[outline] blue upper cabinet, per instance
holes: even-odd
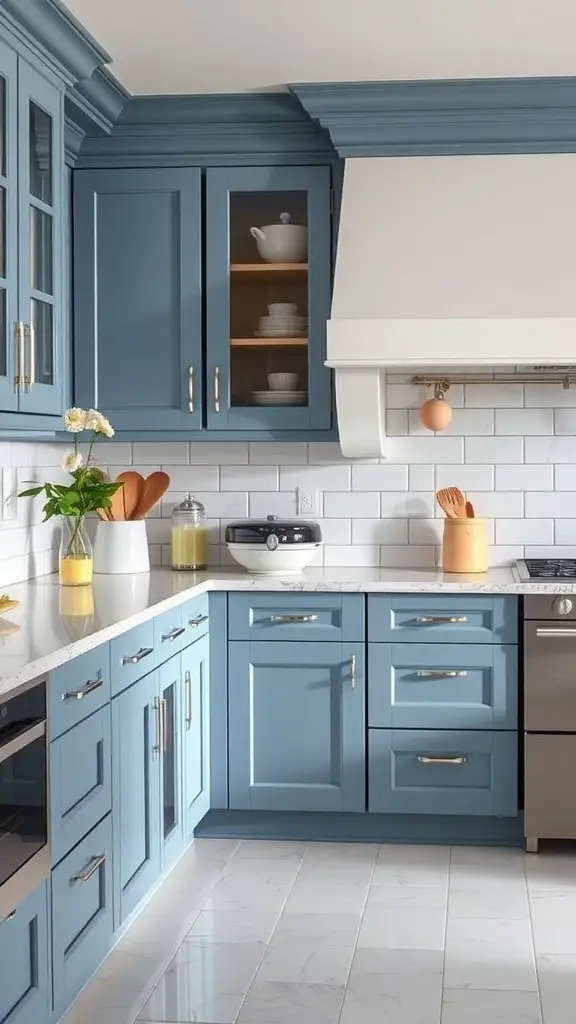
[[[63,221],[64,215],[63,90],[26,60],[0,44],[0,133],[2,145],[0,160],[0,220],[3,226],[3,243],[0,253],[0,411],[59,416],[63,410],[66,372],[65,346],[67,342],[63,313]]]
[[[177,169],[155,169],[78,171],[75,175],[74,192],[75,401],[82,406],[96,406],[108,415],[118,431],[195,430],[201,428],[203,395],[201,264],[201,174],[197,168]]]
[[[332,421],[330,372],[324,365],[326,354],[326,325],[330,308],[331,243],[330,168],[314,167],[216,168],[207,170],[206,205],[207,426],[211,430],[236,432],[300,430],[306,432],[330,429]]]

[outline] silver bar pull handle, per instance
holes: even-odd
[[[19,321],[14,323],[14,332],[15,354],[16,370],[14,378],[14,390],[17,392],[23,390],[24,384],[24,371],[25,355],[24,348],[25,344],[24,331],[24,326],[23,322]]]
[[[195,618],[189,620],[189,626],[194,627],[192,628],[197,628],[206,621],[208,620],[209,615],[202,615]]]
[[[162,732],[163,728],[163,721],[160,698],[155,697],[153,701],[153,708],[156,714],[156,742],[152,749],[154,754],[160,754],[163,749],[163,736]]]
[[[576,627],[571,627],[559,626],[557,627],[536,627],[536,638],[576,638]]]
[[[185,720],[186,732],[191,728],[192,720],[192,687],[191,672],[186,669],[185,676],[185,681],[187,705],[187,710]]]
[[[24,337],[28,339],[29,345],[28,373],[25,372],[24,379],[24,389],[27,394],[36,383],[36,358],[35,331],[34,327],[28,324],[24,324]]]
[[[122,657],[120,664],[123,666],[136,664],[153,653],[153,648],[140,648],[136,655]]]
[[[65,692],[62,696],[62,701],[73,700],[82,700],[82,699],[102,686],[104,682],[102,678],[97,678],[99,679],[89,680],[85,685],[77,690]]]
[[[460,765],[467,762],[467,758],[463,756],[448,757],[444,756],[418,756],[418,762],[425,764],[449,764]]]
[[[70,880],[72,884],[79,883],[87,883],[105,862],[106,858],[105,853],[92,858],[85,871],[72,876]]]
[[[188,408],[190,413],[194,412],[194,366],[189,366],[188,371]]]
[[[461,670],[426,669],[424,670],[416,670],[416,676],[423,678],[459,678],[467,676],[467,671]]]
[[[467,616],[420,616],[415,619],[417,624],[459,624],[467,622]]]
[[[352,654],[350,663],[351,665],[351,689],[354,690],[356,685],[356,656]]]
[[[304,623],[313,622],[318,619],[318,614],[273,614],[271,617],[271,621],[276,622],[289,623],[300,622]]]
[[[220,370],[217,365],[214,370],[214,408],[216,413],[220,413]]]
[[[161,698],[160,703],[162,730],[162,751],[165,755],[167,751],[168,739],[168,702],[165,698]]]
[[[172,642],[179,637],[185,632],[185,627],[175,627],[166,633],[161,635],[162,642],[168,641]]]

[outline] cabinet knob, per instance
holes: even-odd
[[[555,613],[562,616],[565,616],[570,614],[573,608],[573,602],[568,598],[558,598],[553,603],[552,608]]]

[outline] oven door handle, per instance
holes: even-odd
[[[576,627],[559,626],[555,627],[537,627],[535,632],[536,638],[576,638]]]
[[[46,735],[46,722],[43,720],[29,727],[12,739],[9,739],[0,744],[0,764],[33,742]]]

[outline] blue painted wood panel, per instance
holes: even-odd
[[[517,724],[517,672],[518,650],[517,645],[457,644],[368,644],[369,711],[369,726],[384,728],[433,729],[515,729]]]
[[[68,662],[51,672],[49,677],[48,694],[49,709],[48,722],[51,740],[55,738],[109,702],[110,698],[110,649],[108,644],[102,644],[97,648]]]
[[[228,604],[228,595],[222,591],[209,594],[210,625],[209,642],[210,672],[210,807],[223,809],[228,807],[228,622],[227,608]]]
[[[181,656],[182,670],[181,716],[182,720],[182,777],[184,808],[184,840],[190,839],[198,823],[210,809],[210,661],[209,656],[210,646],[208,636],[205,636],[185,650]]]
[[[14,336],[14,323],[19,319],[18,312],[18,159],[17,58],[15,53],[0,40],[0,73],[5,91],[4,100],[4,166],[0,165],[0,186],[5,204],[4,217],[4,248],[3,258],[0,262],[0,300],[4,306],[4,335],[0,337],[0,410],[15,412],[18,407],[18,395],[14,387],[16,367]],[[2,319],[0,314],[0,330]]]
[[[154,621],[150,620],[124,633],[110,641],[111,683],[111,694],[114,696],[154,669]]]
[[[206,175],[206,318],[207,340],[207,429],[216,431],[327,430],[332,424],[330,371],[324,365],[326,354],[326,323],[330,315],[331,273],[330,167],[241,167],[237,168],[209,168]],[[230,400],[230,202],[234,193],[268,193],[305,192],[307,200],[309,295],[308,405],[299,407],[232,406]],[[217,412],[212,389],[216,368],[220,371],[220,408]]]
[[[518,601],[513,597],[494,597],[474,594],[436,595],[427,593],[407,595],[369,595],[368,600],[368,639],[373,642],[451,643],[461,644],[496,643],[502,644],[517,643]]]
[[[75,395],[78,405],[96,406],[107,413],[117,430],[194,430],[202,427],[203,377],[202,352],[201,231],[201,176],[198,168],[148,170],[78,171],[75,177],[74,203],[75,335]]]
[[[51,849],[52,865],[56,863],[111,810],[111,708],[106,705],[88,718],[55,740],[50,746],[50,795]]]
[[[157,673],[162,716],[162,739],[160,797],[160,824],[162,843],[162,859],[161,864],[163,871],[181,855],[183,846],[182,749],[182,733],[181,724],[182,714],[181,691],[181,656],[176,655],[162,665]]]
[[[111,949],[113,942],[112,826],[111,816],[107,816],[52,872],[52,944],[54,1011],[58,1019]]]
[[[228,595],[229,611],[229,634],[231,640],[286,641],[362,641],[364,637],[364,597],[360,595],[293,593],[272,593],[232,593]]]
[[[516,732],[395,730],[370,729],[368,738],[369,752],[369,811],[379,813],[457,815],[516,816],[518,811],[517,775],[518,741]]]
[[[361,811],[365,809],[365,696],[364,645],[351,643],[337,643],[229,642],[229,779],[230,807],[262,810]]]
[[[4,1024],[44,1024],[48,1019],[51,1008],[49,957],[48,894],[48,883],[44,882],[17,906],[14,915],[0,923],[0,1021]]]
[[[158,700],[158,679],[155,671],[112,700],[112,742],[113,788],[115,921],[115,929],[128,917],[156,881],[161,869],[160,788],[161,777],[159,711],[155,706]]]
[[[192,641],[191,632],[182,622],[182,606],[179,605],[167,611],[155,616],[153,621],[154,635],[154,657],[156,666],[159,666],[179,652]]]

